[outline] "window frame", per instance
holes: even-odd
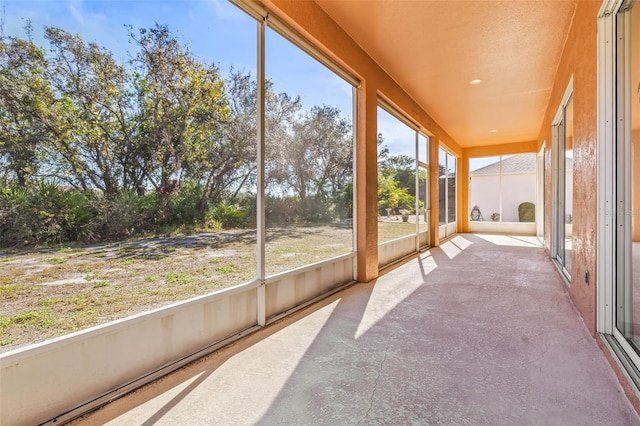
[[[457,233],[458,213],[458,173],[459,166],[458,163],[459,158],[445,147],[443,144],[439,144],[438,149],[438,167],[441,163],[440,152],[444,152],[444,163],[445,171],[443,189],[444,187],[444,201],[445,205],[444,210],[444,222],[440,223],[443,219],[439,216],[438,220],[439,240],[441,241],[451,237]],[[449,158],[453,158],[455,166],[454,177],[454,193],[453,197],[454,203],[454,209],[455,218],[453,221],[449,221],[450,208],[449,201],[450,197],[449,192]],[[442,198],[439,193],[438,202]],[[438,206],[438,210],[440,211],[440,206]]]
[[[573,75],[570,79],[557,112],[552,123],[552,158],[551,181],[552,186],[551,213],[551,234],[550,238],[551,248],[551,256],[554,262],[561,272],[566,280],[566,283],[569,287],[571,283],[571,273],[565,267],[567,263],[565,249],[566,229],[560,229],[565,226],[565,221],[559,218],[561,210],[564,217],[566,210],[566,160],[565,156],[566,146],[566,112],[568,104],[573,101]],[[560,262],[559,255],[560,248],[563,252]],[[564,236],[562,243],[559,241],[560,235]]]
[[[609,350],[635,394],[640,396],[640,356],[617,328],[616,321],[617,302],[616,297],[617,281],[624,272],[617,262],[617,253],[619,249],[619,215],[625,211],[618,196],[619,175],[617,171],[617,163],[620,159],[618,154],[619,108],[625,108],[625,93],[617,83],[619,70],[626,60],[627,48],[625,41],[629,36],[628,14],[622,23],[627,36],[619,40],[618,31],[620,26],[619,13],[624,11],[633,3],[626,0],[605,0],[599,10],[597,25],[598,107],[597,116],[598,134],[597,155],[598,159],[597,198],[598,213],[597,218],[597,317],[596,326],[604,344]],[[625,50],[625,55],[617,55],[621,48]]]

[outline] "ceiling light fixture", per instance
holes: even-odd
[[[495,129],[493,129],[488,132],[492,133],[497,133],[497,130]]]
[[[474,79],[469,82],[470,85],[477,85],[481,83],[483,81],[479,79]]]

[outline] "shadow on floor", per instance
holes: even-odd
[[[141,390],[83,419],[88,422],[113,420],[112,424],[324,424],[427,424],[486,425],[519,424],[598,425],[632,425],[640,423],[607,361],[568,299],[562,279],[541,247],[526,241],[507,241],[472,235],[458,235],[439,248],[434,248],[390,269],[373,284],[358,284],[287,320],[249,338],[247,342],[233,346]]]

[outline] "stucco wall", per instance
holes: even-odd
[[[552,121],[560,106],[562,98],[572,76],[573,82],[574,123],[573,160],[573,233],[572,272],[571,285],[568,290],[575,305],[581,314],[589,330],[595,334],[596,330],[596,270],[597,254],[596,250],[597,198],[596,150],[597,144],[597,16],[602,2],[596,1],[579,0],[577,8],[558,69],[547,109],[538,140],[538,148],[546,141],[548,148],[545,152],[545,214],[547,218],[551,217],[551,159],[550,152],[552,137]],[[547,246],[550,239],[550,220],[545,220],[545,238]],[[589,284],[585,283],[584,278],[585,271],[589,273]]]

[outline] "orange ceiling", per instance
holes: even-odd
[[[475,1],[395,0],[316,0],[320,7],[335,21],[446,131],[463,147],[468,147],[536,140],[538,136],[557,67],[576,6],[576,0],[555,1],[549,0],[479,0]],[[468,83],[475,79],[483,80],[477,86]]]

